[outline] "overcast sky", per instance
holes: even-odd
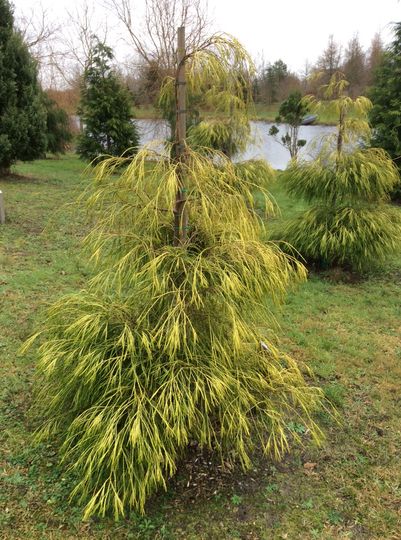
[[[301,70],[307,59],[313,63],[327,44],[329,35],[333,34],[335,40],[345,45],[357,32],[363,46],[368,47],[375,33],[380,32],[384,41],[391,41],[391,22],[401,21],[401,3],[397,0],[271,0],[246,0],[237,3],[240,7],[234,8],[235,2],[228,0],[210,0],[210,5],[214,5],[215,19],[224,29],[238,37],[253,55],[262,52],[266,61],[274,61],[281,57],[293,71]]]
[[[231,33],[240,40],[257,61],[263,57],[266,62],[273,62],[281,57],[292,71],[301,71],[306,60],[313,64],[326,45],[330,34],[333,34],[335,40],[344,45],[357,33],[363,46],[367,49],[375,32],[380,32],[385,43],[391,40],[391,22],[401,21],[401,0],[302,0],[237,0],[209,0],[209,11],[214,23],[214,29]],[[66,8],[71,9],[74,5],[79,5],[79,0],[14,0],[17,12],[28,12],[41,4],[48,10],[50,16],[61,20],[65,15]],[[99,9],[98,13],[99,21],[104,20],[104,15]],[[133,0],[134,5],[143,4],[143,0]],[[109,43],[114,49],[117,43]]]

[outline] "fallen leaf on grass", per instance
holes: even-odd
[[[315,469],[317,465],[316,463],[309,462],[305,462],[303,466],[304,470],[304,473],[308,475],[316,475]]]

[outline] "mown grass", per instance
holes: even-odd
[[[292,293],[277,316],[281,326],[280,334],[284,347],[295,356],[311,365],[328,398],[338,407],[342,421],[339,425],[323,415],[321,420],[328,436],[323,448],[298,449],[280,463],[273,463],[255,455],[255,469],[247,473],[225,470],[209,456],[199,454],[195,447],[181,466],[167,493],[158,495],[150,502],[146,518],[134,515],[116,524],[109,520],[81,521],[81,508],[66,498],[73,481],[58,464],[56,447],[51,440],[37,448],[32,441],[32,433],[39,420],[29,410],[32,400],[35,360],[35,350],[25,357],[17,354],[21,343],[40,325],[45,306],[60,295],[83,286],[91,270],[79,247],[87,228],[84,211],[73,202],[90,180],[82,175],[83,164],[70,155],[60,160],[45,160],[15,167],[16,176],[0,180],[6,201],[7,225],[0,227],[0,329],[1,381],[0,412],[0,539],[70,539],[109,538],[214,540],[248,539],[398,539],[401,528],[401,426],[399,418],[401,400],[401,256],[390,258],[385,268],[360,278],[335,270],[322,275],[311,275],[307,283]],[[278,180],[272,191],[282,210],[282,216],[271,223],[278,230],[284,221],[304,208],[302,202],[289,200],[281,188]],[[294,424],[293,429],[302,432],[303,426]]]

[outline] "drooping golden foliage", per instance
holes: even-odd
[[[322,404],[322,392],[305,381],[304,372],[309,370],[280,351],[273,333],[274,320],[266,302],[281,302],[288,288],[306,277],[305,267],[279,249],[276,244],[261,240],[266,236],[264,221],[255,207],[253,193],[256,187],[264,198],[267,213],[275,211],[266,191],[273,171],[260,161],[235,165],[221,152],[186,150],[185,161],[158,157],[151,148],[144,148],[134,159],[112,158],[101,162],[95,169],[95,184],[89,200],[96,222],[86,241],[98,271],[86,290],[60,300],[49,311],[40,348],[41,397],[39,402],[46,420],[41,434],[59,434],[65,461],[78,473],[74,494],[86,503],[85,515],[113,513],[117,519],[130,507],[143,512],[147,498],[165,483],[176,470],[177,462],[191,441],[218,453],[225,460],[239,460],[245,469],[251,465],[251,451],[260,445],[267,455],[279,458],[299,436],[290,429],[289,420],[301,422],[313,440],[320,441],[322,434],[313,417]],[[185,239],[176,246],[173,211],[184,175],[188,221]]]
[[[370,264],[384,261],[387,255],[401,247],[401,212],[389,205],[389,194],[399,180],[397,169],[384,150],[364,146],[371,136],[366,114],[372,105],[366,97],[360,97],[353,100],[344,93],[347,83],[337,73],[326,88],[326,97],[333,98],[331,106],[338,115],[338,124],[336,134],[328,137],[314,161],[291,162],[282,179],[289,193],[313,203],[313,207],[303,215],[289,223],[282,235],[305,259],[324,265],[340,265],[349,266],[359,271]],[[347,117],[352,112],[358,112],[358,117]]]
[[[196,51],[188,51],[185,58],[188,96],[202,96],[203,102],[221,110],[228,112],[232,109],[243,108],[253,98],[250,91],[252,79],[255,73],[255,69],[252,59],[236,38],[224,33],[219,33],[206,40]],[[167,77],[162,86],[159,103],[169,106],[170,100],[174,99],[175,78]]]
[[[290,164],[285,175],[286,187],[290,195],[303,198],[309,202],[320,200],[326,200],[330,203],[357,202],[363,201],[368,202],[387,201],[389,192],[398,180],[398,172],[384,150],[376,148],[365,148],[363,149],[356,149],[349,153],[343,152],[339,154],[336,150],[327,152],[323,151],[312,162],[302,162],[298,167],[295,162]]]
[[[251,134],[250,125],[247,117],[241,114],[237,114],[229,117],[209,118],[191,126],[188,131],[188,144],[193,148],[199,151],[206,151],[209,149],[219,150],[229,157],[245,151],[251,138]]]
[[[190,224],[187,246],[172,247],[172,207],[177,187],[174,165],[160,161],[149,166],[144,162],[148,152],[143,150],[118,179],[113,176],[118,159],[105,160],[96,170],[96,187],[90,201],[99,212],[97,226],[87,240],[99,265],[99,272],[88,290],[63,299],[51,308],[40,352],[43,377],[42,400],[48,419],[44,433],[62,432],[65,456],[80,473],[75,492],[88,501],[85,516],[112,510],[117,518],[128,505],[143,511],[146,499],[175,472],[177,460],[191,440],[197,440],[201,446],[214,449],[227,459],[234,456],[246,467],[250,465],[250,453],[256,444],[261,444],[267,454],[278,458],[287,450],[294,434],[288,428],[289,419],[297,418],[318,441],[322,434],[312,418],[321,401],[321,391],[306,384],[298,364],[276,348],[270,326],[272,319],[266,304],[266,296],[280,303],[289,286],[305,277],[304,267],[282,253],[275,244],[260,242],[264,226],[259,216],[253,212],[252,179],[247,181],[243,166],[240,177],[233,165],[220,154],[214,157],[220,162],[217,168],[205,157],[192,153],[188,168]],[[261,348],[262,340],[268,349]]]
[[[309,106],[313,111],[318,112],[323,105],[326,112],[337,118],[337,132],[327,137],[327,142],[337,142],[340,135],[341,142],[346,145],[351,145],[361,141],[366,142],[370,141],[371,131],[367,118],[368,113],[372,107],[371,101],[365,96],[360,96],[354,99],[347,95],[347,89],[349,85],[341,72],[335,72],[328,84],[321,86],[323,95],[324,101],[317,101],[314,97],[310,96],[305,97]]]
[[[346,204],[333,206],[329,204],[323,204],[315,206],[306,212],[300,219],[289,224],[284,233],[287,240],[308,260],[330,265],[348,266],[358,271],[363,270],[369,264],[375,264],[385,261],[388,254],[400,248],[401,238],[401,226],[400,211],[396,208],[383,204],[376,206],[355,203],[351,205]]]
[[[252,101],[251,82],[256,71],[252,59],[235,38],[226,34],[215,34],[196,51],[189,51],[186,57],[187,87],[187,101],[188,131],[187,144],[199,151],[210,149],[221,151],[230,157],[245,150],[251,138],[251,133],[248,114]],[[159,106],[174,125],[175,90],[175,78],[167,77],[162,86],[159,101]],[[206,117],[200,118],[201,111],[207,111]]]

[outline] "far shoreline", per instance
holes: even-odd
[[[274,106],[264,106],[260,104],[256,104],[255,107],[256,111],[250,115],[250,121],[275,123],[278,112],[279,104],[275,104]],[[133,118],[140,120],[164,120],[157,110],[158,109],[152,107],[142,108],[139,107],[134,110]],[[319,118],[311,125],[322,126],[332,126],[336,125],[336,121],[333,119],[323,119],[319,120]],[[206,117],[211,115],[210,110],[205,112]]]

